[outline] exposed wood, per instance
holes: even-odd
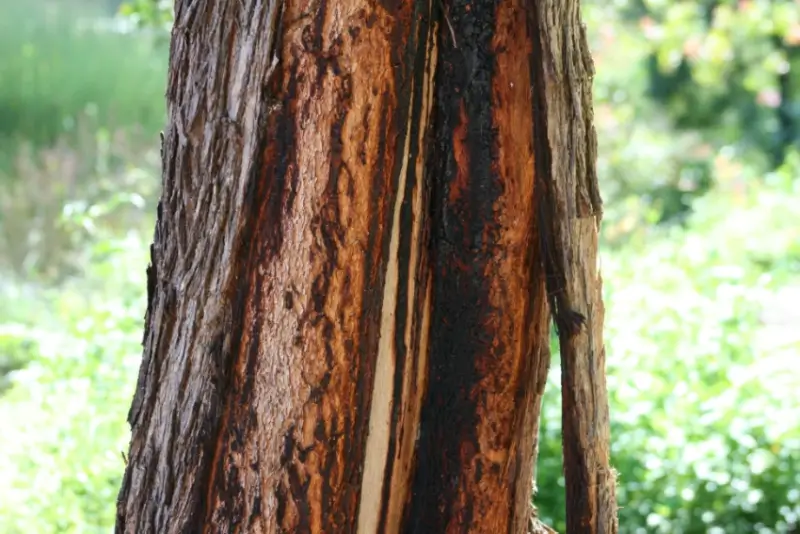
[[[440,37],[433,150],[429,158],[432,192],[433,306],[428,391],[423,408],[408,531],[417,533],[500,532],[522,533],[529,525],[533,452],[537,430],[539,406],[549,360],[546,303],[535,230],[533,150],[529,60],[532,41],[525,23],[526,2],[512,0],[507,2],[448,0],[447,15],[457,39],[450,39],[449,30]]]
[[[526,0],[420,0],[372,2],[365,0],[176,0],[167,96],[169,119],[163,141],[163,191],[148,277],[148,310],[139,383],[129,416],[133,437],[118,508],[118,533],[525,533],[530,526],[532,482],[540,406],[549,361],[546,265],[567,268],[569,303],[599,329],[603,319],[598,284],[582,262],[596,252],[580,250],[576,264],[544,260],[539,236],[553,234],[556,251],[570,235],[574,246],[597,246],[592,204],[575,214],[560,208],[542,218],[542,205],[560,199],[558,164],[542,165],[562,154],[554,123],[567,109],[560,82],[578,80],[577,95],[589,87],[579,74],[543,81],[538,69],[553,59],[541,51],[555,23],[578,23],[569,17],[538,24]],[[571,175],[593,180],[593,152]],[[564,429],[578,435],[579,453],[595,454],[580,428]],[[590,109],[576,119],[589,130],[568,130],[590,139]],[[577,356],[587,347],[578,333],[571,349]],[[602,350],[602,336],[588,346]]]

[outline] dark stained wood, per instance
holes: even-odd
[[[548,363],[546,299],[535,236],[533,142],[532,138],[529,57],[532,43],[525,24],[526,3],[512,0],[508,2],[449,0],[448,15],[456,40],[442,36],[436,85],[436,118],[430,163],[432,182],[433,291],[429,389],[423,408],[412,501],[408,510],[407,533],[523,532],[528,524],[534,440],[541,393]]]

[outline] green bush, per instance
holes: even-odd
[[[108,533],[113,526],[116,498],[124,467],[122,451],[127,451],[129,434],[126,418],[141,355],[140,341],[144,302],[142,294],[146,247],[137,236],[122,239],[112,238],[100,239],[93,248],[85,277],[63,285],[58,291],[41,297],[50,312],[42,316],[39,310],[13,331],[5,331],[5,340],[35,348],[25,368],[12,372],[12,387],[4,393],[0,405],[3,439],[0,445],[0,532],[11,534]],[[25,299],[5,301],[9,307],[25,303]]]
[[[800,375],[794,370],[800,353],[800,334],[780,327],[780,321],[797,321],[791,289],[800,292],[800,228],[791,222],[800,198],[800,157],[793,153],[784,167],[769,177],[765,187],[754,181],[725,180],[724,169],[736,162],[718,160],[718,189],[700,200],[686,228],[648,229],[648,247],[604,254],[603,265],[607,310],[606,328],[608,379],[612,421],[612,462],[619,473],[620,533],[794,533],[800,523],[800,423]],[[542,517],[564,531],[560,442],[560,387],[557,368],[551,377],[545,401],[537,501]],[[783,316],[768,313],[783,304]]]

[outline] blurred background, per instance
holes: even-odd
[[[800,533],[800,71],[800,2],[788,0],[584,0],[584,13],[596,62],[595,117],[600,147],[598,166],[606,205],[602,260],[607,308],[608,383],[612,412],[613,463],[619,472],[620,533]],[[0,17],[0,534],[110,533],[129,437],[126,417],[138,369],[145,302],[145,273],[160,182],[159,132],[165,122],[164,95],[168,54],[169,6],[143,0],[124,6],[117,0],[1,0]],[[563,480],[561,475],[559,378],[556,356],[544,407],[537,502],[542,518],[563,532]]]

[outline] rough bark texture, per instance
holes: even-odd
[[[576,193],[596,190],[585,46],[576,10],[557,11],[547,2],[477,0],[304,0],[176,0],[167,96],[169,119],[163,141],[163,188],[149,274],[144,356],[129,418],[133,436],[118,507],[117,533],[522,533],[529,527],[531,486],[540,402],[549,361],[547,276],[561,268],[568,307],[587,316],[591,328],[565,338],[565,405],[579,418],[564,431],[576,444],[567,459],[583,454],[581,477],[594,486],[608,438],[602,369],[602,308],[594,266],[597,198],[574,207]],[[570,497],[592,514],[605,509],[595,490],[571,488],[576,475],[567,467]],[[568,148],[579,161],[566,171]]]
[[[618,531],[614,473],[609,464],[609,418],[605,374],[605,348],[603,342],[603,307],[597,241],[602,209],[596,174],[596,134],[593,127],[591,82],[594,70],[584,28],[580,22],[579,1],[541,0],[529,13],[534,35],[539,36],[532,55],[533,67],[532,85],[535,96],[534,126],[536,139],[538,216],[540,221],[540,241],[553,317],[559,332],[561,354],[563,415],[562,420],[564,463],[567,499],[567,532],[612,534]]]

